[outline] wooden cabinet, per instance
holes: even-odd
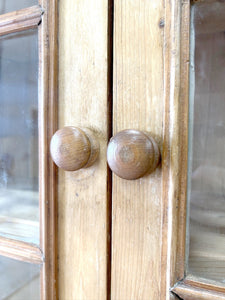
[[[186,136],[181,133],[185,126],[186,110],[188,95],[188,27],[189,5],[187,1],[181,5],[180,1],[130,1],[72,1],[68,0],[59,2],[59,128],[69,125],[89,127],[95,131],[100,141],[100,156],[98,161],[93,167],[72,173],[59,170],[59,212],[58,226],[59,254],[59,299],[105,299],[111,295],[111,299],[165,299],[169,297],[169,287],[182,278],[175,275],[175,269],[182,269],[182,248],[178,252],[176,248],[184,239],[184,233],[177,229],[186,221],[178,216],[178,211],[185,202],[184,192],[179,189],[181,181],[185,181],[185,171],[182,171],[180,165],[185,164],[186,154]],[[125,129],[137,129],[150,132],[159,145],[162,156],[161,164],[154,173],[137,180],[125,180],[111,174],[106,164],[106,149],[109,138],[114,134]],[[181,49],[180,30],[183,30],[182,39],[186,46]]]
[[[38,107],[31,112],[34,119],[39,122],[37,133],[28,144],[35,154],[39,150],[39,159],[29,170],[39,165],[39,193],[35,199],[39,197],[40,227],[37,244],[0,235],[0,254],[14,260],[17,267],[23,269],[24,279],[29,272],[42,275],[30,285],[32,289],[41,287],[41,300],[109,300],[225,299],[224,272],[224,220],[223,216],[224,182],[223,172],[213,176],[213,163],[223,169],[224,125],[223,115],[224,101],[223,97],[225,6],[222,0],[201,0],[197,1],[181,0],[76,0],[40,0],[38,5],[0,16],[0,35],[36,28],[38,39]],[[151,136],[159,147],[161,159],[156,169],[151,173],[146,171],[139,179],[131,180],[123,179],[110,171],[106,156],[109,140],[119,132],[133,129],[144,137]],[[50,157],[50,140],[55,131],[66,126],[75,126],[79,134],[73,145],[80,139],[77,155],[82,151],[81,163],[74,158],[77,171],[66,171],[55,166]],[[88,167],[84,167],[92,150],[87,132],[92,132],[99,144],[98,159]],[[10,172],[12,164],[9,158],[10,151],[1,157],[0,169]],[[123,149],[124,164],[128,159],[126,144]],[[217,103],[217,110],[207,109]],[[25,263],[32,263],[39,268],[33,270],[31,265]],[[208,200],[219,191],[219,197]],[[66,145],[60,151],[64,153],[68,150]],[[201,8],[195,16],[195,7]],[[209,148],[207,140],[214,141]],[[29,5],[38,4],[32,0]],[[37,134],[40,140],[37,148]],[[0,136],[2,146],[5,140]],[[146,160],[142,157],[143,168]],[[213,117],[208,117],[211,110]],[[13,295],[18,298],[21,294]],[[14,49],[14,56],[18,56]]]
[[[190,164],[190,149],[193,137],[191,124],[193,117],[190,104],[193,93],[193,75],[189,85],[189,71],[194,69],[198,62],[193,60],[195,41],[198,37],[198,32],[205,34],[214,30],[221,31],[224,26],[223,17],[224,7],[221,1],[164,1],[119,0],[109,1],[97,0],[93,2],[68,0],[59,2],[59,128],[68,125],[89,127],[96,132],[100,142],[100,156],[97,163],[90,168],[71,173],[59,170],[59,218],[58,222],[59,234],[59,299],[113,299],[117,300],[134,299],[223,299],[225,294],[223,283],[203,278],[212,278],[201,255],[208,255],[206,251],[200,251],[200,256],[197,248],[190,252],[190,260],[188,260],[189,230],[186,225],[187,205],[190,178],[187,177]],[[161,153],[161,164],[153,173],[136,180],[125,180],[111,173],[106,164],[106,149],[109,138],[123,129],[136,129],[150,132],[159,145]],[[191,230],[191,248],[211,234],[206,231],[204,236],[197,230]],[[204,6],[195,23],[191,8],[199,2]],[[191,263],[195,269],[201,268],[201,277],[193,276],[187,267]],[[211,240],[206,245],[214,244],[213,249],[220,247]],[[197,242],[193,243],[193,232],[197,237]],[[201,215],[211,214],[201,211]],[[192,206],[191,214],[196,211]]]

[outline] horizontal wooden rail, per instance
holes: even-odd
[[[8,239],[3,237],[0,237],[0,255],[25,262],[36,264],[42,264],[44,261],[44,257],[42,251],[35,245],[20,241]]]
[[[44,12],[42,8],[40,6],[36,5],[31,7],[8,13],[0,15],[0,36],[29,29],[36,27],[41,21],[41,17]]]
[[[171,290],[171,292],[175,294],[184,300],[225,300],[225,294],[223,293],[221,288],[216,286],[211,286],[211,289],[208,289],[206,284],[198,282],[192,282],[188,281],[189,285],[184,281],[176,284]],[[209,284],[208,287],[209,288]]]
[[[214,280],[200,278],[192,275],[187,275],[184,280],[183,282],[187,285],[212,291],[215,291],[221,293],[225,295],[225,287],[224,283],[221,283],[217,281],[212,281]]]

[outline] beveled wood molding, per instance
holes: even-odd
[[[1,15],[0,16],[0,36],[25,30],[33,28],[38,26],[38,25],[41,21],[41,17],[44,12],[41,6],[37,5],[31,7],[8,13]]]
[[[215,282],[189,276],[185,277],[185,247],[186,225],[186,193],[187,171],[188,128],[188,109],[189,87],[189,45],[190,23],[190,0],[185,0],[179,1],[178,0],[171,2],[166,0],[165,37],[165,85],[166,89],[165,96],[165,113],[164,150],[162,160],[167,163],[163,169],[163,199],[165,199],[163,205],[164,212],[163,227],[163,238],[167,243],[163,242],[162,257],[162,268],[167,276],[162,282],[161,287],[166,286],[173,286],[170,290],[171,292],[170,299],[197,300],[218,300],[225,299],[225,287]],[[207,13],[204,22],[199,24],[201,33],[208,32],[209,23]],[[205,3],[210,4],[218,0],[201,0],[192,2]],[[165,299],[165,294],[163,294],[161,299]],[[218,29],[214,26],[215,31]],[[174,155],[176,152],[176,159]],[[220,20],[223,21],[221,16]]]
[[[57,41],[58,21],[58,0],[39,0],[39,3],[45,12],[42,18],[42,21],[38,28],[39,30],[39,121],[39,159],[40,165],[39,169],[40,187],[40,228],[42,228],[40,235],[40,246],[45,256],[45,262],[42,269],[41,276],[41,300],[54,300],[58,299],[57,260],[57,168],[51,159],[49,147],[51,138],[54,133],[57,129],[58,91],[58,45]]]
[[[165,43],[165,60],[164,58],[165,66],[165,99],[164,122],[162,164],[163,188],[162,186],[163,198],[162,240],[161,263],[161,274],[163,274],[161,284],[161,300],[166,299],[169,287],[173,286],[178,281],[184,279],[185,261],[186,212],[186,196],[187,174],[188,129],[189,72],[189,46],[190,0],[165,1]]]
[[[9,239],[2,237],[0,237],[0,255],[13,259],[17,259],[17,260],[34,264],[42,264],[44,261],[44,257],[42,252],[36,245],[32,245],[32,244],[20,241]]]
[[[219,282],[208,279],[207,279],[196,277],[192,275],[188,275],[183,281],[185,285],[191,286],[194,288],[198,288],[208,290],[213,292],[215,291],[224,295],[225,295],[225,285]]]
[[[198,286],[189,285],[184,281],[176,284],[170,291],[179,297],[184,300],[225,300],[225,295],[215,289],[216,290],[208,290],[203,286],[199,283],[198,282]]]

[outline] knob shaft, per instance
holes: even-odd
[[[50,152],[53,160],[57,166],[67,171],[74,171],[91,166],[96,160],[99,152],[99,144],[91,130],[87,128],[81,128],[69,126],[56,131],[51,140],[50,147]]]
[[[109,166],[114,173],[120,177],[126,179],[130,180],[137,179],[153,172],[159,163],[160,159],[160,153],[159,148],[156,142],[148,133],[137,130],[128,129],[130,130],[124,130],[118,133],[113,137],[111,139],[108,145],[107,154],[107,158]]]

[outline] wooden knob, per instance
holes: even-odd
[[[92,165],[96,161],[99,151],[99,144],[94,135],[92,131],[87,128],[80,128],[69,126],[59,130],[55,132],[51,140],[50,147],[50,152],[53,160],[57,166],[67,171],[75,171],[79,169],[88,167]]]
[[[117,175],[122,178],[131,180],[140,178],[149,173],[153,172],[159,163],[160,159],[160,152],[158,146],[156,142],[147,132],[143,132],[138,130],[130,130],[124,130],[118,133],[110,140],[107,151],[107,157],[108,163],[112,171]]]

